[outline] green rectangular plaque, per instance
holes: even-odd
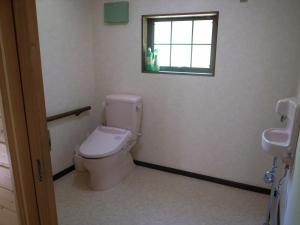
[[[128,23],[129,19],[129,5],[128,1],[120,1],[122,2],[118,2],[104,3],[104,19],[105,23],[112,24],[123,24]]]

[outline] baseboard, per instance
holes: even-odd
[[[154,164],[136,160],[134,160],[135,164],[141,166],[166,172],[184,176],[203,180],[220,184],[232,187],[241,189],[258,193],[270,195],[270,189],[255,186],[241,183],[233,181],[223,179],[209,176],[201,174],[190,172],[172,168]]]
[[[149,168],[158,170],[175,174],[193,178],[203,180],[220,184],[232,187],[241,189],[258,193],[270,195],[270,189],[255,186],[237,182],[223,179],[209,176],[201,174],[181,170],[163,166],[145,162],[136,160],[133,161],[137,165]],[[71,166],[58,173],[53,176],[53,180],[55,181],[76,169],[74,165]]]
[[[60,178],[73,171],[74,169],[75,171],[75,166],[73,165],[69,167],[54,175],[53,178],[54,181],[59,179]]]

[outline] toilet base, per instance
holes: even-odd
[[[91,159],[83,158],[83,162],[86,169],[88,170],[90,178],[90,185],[91,189],[99,191],[104,190],[111,188],[119,183],[132,171],[135,166],[131,155],[129,151],[124,151],[124,150],[110,156],[98,159]]]

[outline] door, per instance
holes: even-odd
[[[0,0],[0,88],[3,104],[3,113],[5,121],[7,136],[7,143],[10,153],[13,172],[20,223],[25,225],[57,225],[57,220],[50,158],[43,89],[38,37],[35,7],[35,0]]]

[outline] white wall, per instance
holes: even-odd
[[[37,5],[39,32],[41,51],[47,114],[52,115],[88,105],[93,106],[93,112],[86,113],[78,118],[72,117],[49,123],[49,127],[52,139],[52,149],[51,153],[52,159],[53,172],[56,173],[72,165],[73,165],[73,153],[75,146],[80,144],[88,132],[96,125],[95,100],[95,72],[93,50],[93,25],[92,4],[81,0],[38,0]]]
[[[294,163],[290,169],[287,178],[286,178],[284,183],[280,201],[281,201],[281,220],[282,220],[281,224],[288,225],[292,225],[297,224],[300,219],[300,140],[299,138],[298,142]],[[299,73],[298,88],[297,93],[298,91],[298,97],[300,97],[300,65],[299,67]]]
[[[126,92],[135,93],[142,96],[144,101],[144,110],[142,128],[143,136],[134,152],[135,159],[194,172],[264,187],[262,179],[263,172],[271,167],[271,158],[261,151],[260,136],[264,128],[279,126],[278,117],[273,110],[278,99],[294,95],[297,88],[297,65],[299,64],[300,48],[299,42],[300,38],[300,6],[299,1],[249,0],[248,4],[232,0],[188,0],[184,1],[178,0],[130,0],[130,21],[128,25],[106,26],[103,21],[103,1],[98,0],[94,8],[95,36],[94,42],[96,62],[95,66],[96,76],[97,94],[102,100],[106,94],[117,92]],[[215,77],[206,77],[141,74],[141,15],[147,14],[212,11],[220,11]]]

